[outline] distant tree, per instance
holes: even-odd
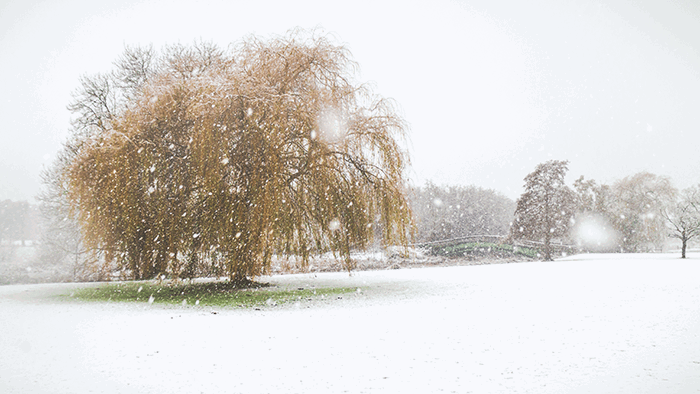
[[[24,245],[27,240],[36,241],[38,231],[36,228],[36,213],[35,208],[26,201],[19,201],[5,200],[0,202],[0,241],[11,243],[15,241],[19,241]]]
[[[203,259],[221,256],[226,274],[234,281],[244,282],[266,271],[274,253],[296,255],[306,263],[310,254],[332,251],[342,257],[348,269],[352,268],[350,250],[368,246],[379,223],[385,244],[408,244],[412,216],[405,195],[404,169],[409,158],[399,144],[406,126],[389,101],[373,95],[366,86],[354,83],[354,65],[347,50],[316,34],[294,31],[286,36],[265,41],[253,37],[225,52],[210,44],[171,47],[159,55],[150,50],[128,50],[112,74],[85,78],[71,108],[76,115],[74,138],[75,157],[63,172],[72,213],[81,225],[86,246],[136,279],[165,274],[188,278]]]
[[[422,242],[448,239],[473,235],[507,235],[512,220],[515,203],[510,199],[492,190],[484,189],[473,186],[438,186],[428,182],[425,186],[414,188],[409,195],[416,222],[416,234],[417,240]]]
[[[41,236],[38,250],[40,263],[59,267],[66,279],[74,281],[99,280],[107,277],[109,269],[99,264],[99,260],[85,246],[78,222],[70,216],[70,205],[68,199],[68,186],[61,174],[74,158],[70,143],[66,143],[56,159],[50,167],[44,169],[41,174],[42,189],[37,197],[41,222]]]
[[[10,243],[17,238],[16,236],[19,219],[20,214],[16,208],[14,202],[10,200],[0,201],[0,241],[4,241]]]
[[[610,186],[603,184],[599,184],[593,179],[585,180],[584,176],[580,176],[574,183],[573,188],[577,201],[577,211],[581,213],[597,213],[601,214],[606,213],[609,209],[611,197],[610,194]]]
[[[680,240],[682,245],[681,252],[681,257],[686,259],[686,251],[688,242],[700,234],[700,185],[683,190],[679,199],[662,212],[669,225],[669,236]]]
[[[525,191],[516,202],[515,219],[511,228],[511,234],[514,239],[525,239],[543,242],[544,260],[552,260],[551,243],[553,239],[566,236],[573,222],[572,220],[576,207],[574,192],[565,184],[565,176],[568,169],[568,161],[553,160],[538,165],[533,172],[525,176]]]
[[[677,191],[672,185],[669,178],[645,172],[641,172],[632,176],[628,176],[614,183],[611,189],[611,200],[610,208],[613,225],[622,235],[621,249],[625,252],[644,252],[653,248],[660,249],[667,238],[666,221],[663,214],[675,200]]]
[[[612,225],[611,203],[612,199],[610,187],[604,184],[598,184],[594,179],[585,180],[583,175],[574,182],[573,187],[576,202],[575,221],[571,235],[572,239],[577,242],[578,246],[584,250],[589,251],[603,252],[619,250],[619,235]]]

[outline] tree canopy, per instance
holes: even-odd
[[[645,252],[654,248],[661,249],[667,237],[667,230],[664,212],[676,199],[677,192],[668,177],[660,176],[646,172],[642,172],[626,177],[614,183],[611,189],[613,197],[611,207],[613,224],[620,232],[622,236],[621,249],[626,252]]]
[[[552,260],[550,243],[552,239],[565,236],[573,223],[572,219],[576,208],[574,192],[565,184],[565,176],[568,169],[568,161],[553,160],[537,165],[534,171],[525,177],[525,191],[516,202],[515,219],[510,231],[514,239],[522,238],[535,241],[542,241],[544,245],[544,260]]]
[[[207,43],[167,47],[161,54],[149,48],[127,48],[113,73],[84,78],[70,108],[76,115],[73,137],[65,147],[72,153],[62,172],[72,212],[81,225],[87,246],[127,275],[137,279],[164,275],[192,277],[202,260],[222,262],[219,269],[233,280],[247,280],[265,272],[274,254],[296,255],[306,262],[311,254],[333,251],[351,268],[350,250],[368,246],[379,228],[386,244],[408,244],[412,216],[405,197],[404,171],[409,159],[401,144],[407,127],[391,101],[374,95],[368,87],[354,81],[356,67],[347,49],[314,32],[292,31],[285,36],[266,40],[250,37],[224,51]]]

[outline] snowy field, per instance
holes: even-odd
[[[290,275],[262,278],[282,287],[352,286],[360,289],[350,295],[258,310],[223,309],[214,315],[209,307],[167,307],[147,304],[77,303],[58,301],[52,296],[82,284],[0,286],[0,393],[518,393],[700,393],[700,253],[682,261],[677,254],[573,256],[558,261],[358,272]]]

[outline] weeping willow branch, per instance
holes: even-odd
[[[382,243],[408,245],[412,227],[412,216],[405,195],[405,172],[409,159],[400,144],[406,137],[406,123],[397,115],[391,101],[375,96],[367,86],[355,83],[356,66],[347,50],[317,31],[292,30],[286,36],[265,40],[251,36],[224,52],[211,44],[169,47],[161,55],[150,49],[128,49],[110,77],[98,77],[75,95],[76,102],[70,107],[78,117],[75,124],[93,127],[95,120],[109,119],[109,127],[78,135],[74,158],[61,174],[67,185],[71,212],[80,224],[88,247],[105,251],[105,258],[138,279],[164,275],[178,276],[193,275],[190,265],[207,260],[207,256],[221,256],[228,277],[242,282],[267,271],[273,254],[294,254],[307,261],[310,254],[331,251],[344,259],[347,267],[351,268],[350,250],[369,246],[375,239],[374,222],[382,221]]]

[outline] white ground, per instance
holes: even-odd
[[[350,277],[343,273],[280,276],[263,279],[289,287],[352,286],[361,290],[345,297],[260,310],[221,310],[214,314],[206,307],[165,307],[152,305],[65,303],[46,298],[53,293],[70,291],[73,285],[0,286],[0,393],[439,393],[700,393],[700,254],[683,261],[675,255],[578,255],[554,262],[356,272]]]

